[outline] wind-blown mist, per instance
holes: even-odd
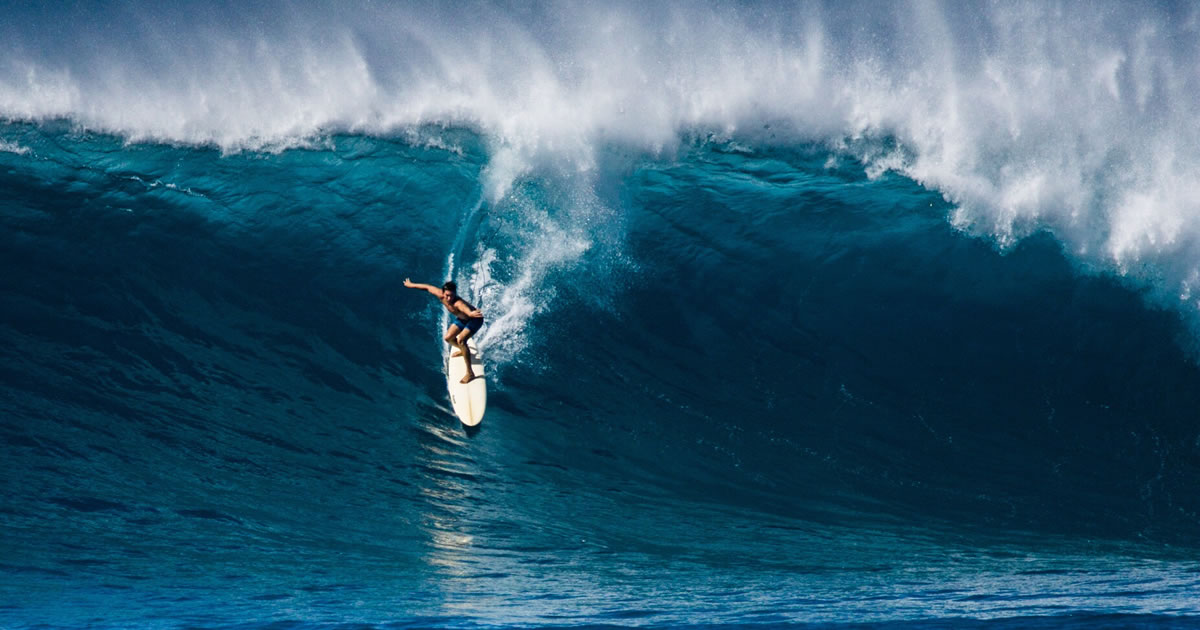
[[[0,626],[325,628],[336,624],[508,627],[536,625],[842,623],[1019,616],[1010,628],[1119,614],[1200,614],[1193,558],[1200,526],[1197,335],[1200,150],[1196,10],[1167,4],[601,3],[214,3],[9,6],[0,25],[0,476]],[[479,432],[464,432],[450,411],[440,362],[445,316],[427,295],[400,288],[403,278],[435,283],[451,278],[487,318],[477,340],[487,366],[490,408]]]
[[[75,10],[20,8],[3,26],[8,49],[0,69],[0,115],[16,119],[61,118],[136,140],[215,144],[225,150],[295,146],[334,131],[386,133],[426,123],[476,125],[494,146],[488,191],[495,199],[535,160],[565,161],[578,169],[593,169],[597,142],[615,140],[652,153],[670,147],[679,132],[700,129],[764,143],[788,136],[848,145],[877,169],[898,169],[955,202],[954,222],[1006,245],[1038,229],[1051,229],[1084,264],[1144,278],[1166,294],[1190,301],[1198,270],[1197,118],[1197,17],[1188,5],[999,3],[964,7],[931,3],[892,5],[839,3],[791,5],[619,4],[465,5],[230,4],[128,5]]]

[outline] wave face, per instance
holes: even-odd
[[[335,623],[502,626],[618,624],[879,623],[1015,616],[1013,627],[1062,621],[1166,625],[1199,602],[1192,556],[1199,531],[1197,399],[1194,232],[1191,16],[1169,7],[994,5],[966,16],[936,4],[896,8],[841,4],[786,9],[694,5],[476,6],[214,5],[22,8],[0,30],[12,49],[0,66],[0,456],[5,461],[0,616],[4,626],[325,627]],[[440,364],[442,315],[431,299],[401,286],[404,277],[429,283],[452,277],[488,318],[479,340],[489,365],[490,407],[481,431],[465,434],[449,410]]]

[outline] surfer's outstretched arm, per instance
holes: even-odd
[[[415,283],[410,281],[407,277],[404,281],[404,286],[408,288],[419,289],[425,290],[436,297],[441,298],[442,294],[442,290],[429,284]]]

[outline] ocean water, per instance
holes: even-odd
[[[1194,627],[1200,610],[1200,186],[1199,23],[1194,5],[1162,3],[469,3],[265,3],[12,4],[0,27],[0,628],[463,628],[538,627],[1067,628]],[[488,366],[489,409],[480,429],[467,432],[451,413],[441,370],[443,314],[427,294],[402,288],[404,278],[436,284],[451,278],[488,319],[478,339]]]

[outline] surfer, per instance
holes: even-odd
[[[452,353],[452,357],[463,356],[466,363],[466,374],[460,383],[467,383],[475,378],[471,363],[470,350],[466,341],[483,326],[483,312],[471,305],[456,293],[456,284],[452,281],[447,281],[441,289],[427,284],[415,283],[406,277],[404,287],[425,290],[437,298],[455,319],[446,332],[444,339],[447,343],[457,348],[457,352]]]

